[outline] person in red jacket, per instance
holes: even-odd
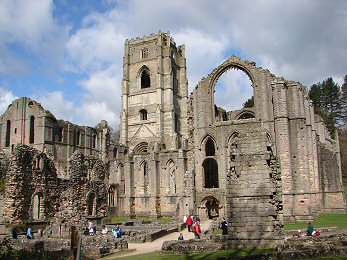
[[[186,223],[188,227],[188,232],[191,232],[191,228],[193,224],[193,220],[191,216],[192,215],[188,215],[186,222]]]
[[[201,225],[200,220],[199,220],[195,223],[194,228],[195,239],[201,239]]]

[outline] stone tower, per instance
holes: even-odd
[[[141,149],[146,153],[147,147],[142,147],[141,143],[145,142],[149,145],[159,144],[168,150],[179,149],[183,139],[187,134],[187,104],[186,106],[188,92],[186,70],[185,47],[181,46],[176,47],[175,43],[168,33],[159,32],[157,35],[152,34],[141,38],[132,39],[125,42],[124,66],[122,85],[122,100],[121,133],[120,142],[127,145],[130,151]]]

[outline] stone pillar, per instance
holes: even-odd
[[[151,159],[150,164],[149,180],[150,200],[150,216],[156,218],[158,215],[158,206],[157,208],[158,203],[157,199],[159,199],[157,195],[159,193],[160,185],[160,179],[158,184],[158,180],[160,177],[160,171],[159,166],[158,153],[154,152]]]
[[[282,177],[283,199],[283,204],[287,206],[284,209],[283,215],[285,221],[294,221],[293,212],[293,200],[292,196],[293,184],[292,174],[291,159],[291,149],[289,141],[290,140],[289,129],[288,109],[287,104],[287,87],[283,80],[278,80],[271,83],[273,91],[274,120],[275,122],[275,133],[277,153],[276,154],[280,157],[280,161]]]

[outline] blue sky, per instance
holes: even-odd
[[[347,72],[347,2],[342,0],[296,0],[288,1],[266,0],[248,0],[242,1],[222,0],[216,1],[198,0],[102,0],[98,1],[84,0],[0,0],[0,113],[3,113],[12,100],[18,97],[27,96],[35,99],[61,119],[69,120],[75,123],[94,126],[103,119],[107,120],[113,127],[117,129],[121,107],[120,90],[122,74],[122,61],[125,39],[169,30],[178,45],[186,44],[187,66],[190,92],[195,87],[198,81],[209,73],[231,55],[235,54],[245,59],[256,62],[258,66],[268,69],[274,74],[309,86],[330,76],[340,83]],[[229,109],[236,108],[252,95],[252,87],[244,87],[243,82],[247,83],[247,79],[244,75],[231,72],[222,77],[219,83],[228,91],[217,91],[215,98],[217,104]]]

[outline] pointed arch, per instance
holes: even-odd
[[[206,133],[200,140],[199,144],[199,148],[200,150],[205,149],[205,145],[209,138],[213,141],[215,149],[216,150],[218,150],[217,146],[217,142],[215,137],[210,133]]]
[[[96,216],[97,212],[97,201],[96,194],[94,190],[88,192],[86,197],[87,207],[87,215],[90,216]]]
[[[140,88],[142,89],[146,88],[150,88],[151,86],[150,72],[149,68],[145,65],[143,65],[140,69],[138,75]]]
[[[174,161],[171,158],[167,161],[166,166],[166,171],[167,193],[172,194],[176,194],[177,192],[177,184],[176,169],[176,165]]]
[[[110,185],[109,189],[108,190],[108,206],[112,207],[116,207],[118,204],[118,190],[116,186],[117,185]]]

